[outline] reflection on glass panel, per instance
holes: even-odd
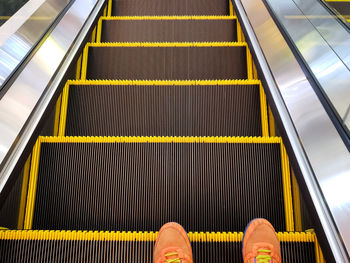
[[[0,0],[0,26],[4,23],[26,3],[30,0]]]
[[[345,19],[343,20],[348,22],[346,23],[350,28],[350,0],[323,0],[330,9],[336,14],[341,16]]]

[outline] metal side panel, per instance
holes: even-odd
[[[36,128],[48,105],[54,95],[59,84],[66,72],[77,51],[80,47],[95,18],[105,3],[105,0],[76,0],[72,5],[27,64],[26,66],[6,92],[0,101],[0,193],[8,181],[10,175],[17,163]],[[65,59],[66,63],[62,63]]]
[[[348,252],[350,248],[350,232],[348,220],[350,216],[350,201],[348,193],[350,162],[350,155],[347,148],[334,125],[304,73],[263,2],[254,0],[233,0],[235,6],[254,51],[266,85],[268,95],[272,98],[280,119],[284,126],[289,145],[293,150],[293,155],[297,161],[310,197],[315,208],[326,238],[331,249],[333,258],[338,262],[349,262]]]

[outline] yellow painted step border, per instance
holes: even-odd
[[[103,21],[109,20],[113,21],[118,20],[232,20],[237,19],[237,17],[232,15],[226,16],[112,16],[108,15],[110,16],[103,16],[99,19],[97,27],[97,36],[96,41],[97,43],[101,42],[102,30],[102,25]]]
[[[40,240],[47,241],[45,240],[53,241],[58,240],[81,241],[124,241],[155,242],[159,232],[130,232],[122,231],[124,232],[116,231],[81,231],[37,230],[0,230],[0,240]],[[315,233],[311,232],[277,232],[277,236],[280,242],[299,242],[303,243],[305,242],[314,243],[316,263],[325,263],[324,258]],[[188,235],[191,242],[242,242],[243,236],[243,232],[189,232]]]
[[[37,180],[39,164],[41,143],[275,143],[280,144],[283,188],[284,202],[285,209],[286,231],[290,232],[294,230],[294,224],[292,200],[290,175],[289,162],[285,148],[280,137],[39,137],[34,147],[32,155],[31,174],[30,172],[29,186],[24,225],[24,229],[28,230],[32,228],[33,215],[34,211],[35,200]]]
[[[122,231],[124,232],[116,231],[71,231],[61,230],[63,231],[55,230],[0,230],[0,240],[73,240],[96,241],[155,241],[159,232],[130,232]],[[241,242],[243,238],[243,232],[189,232],[188,235],[191,242]],[[277,236],[281,242],[316,242],[316,235],[311,232],[278,232]]]
[[[87,43],[84,48],[83,55],[82,69],[81,78],[82,80],[86,80],[88,60],[88,53],[90,47],[246,47],[246,52],[248,79],[252,79],[252,60],[251,55],[246,42],[112,42],[105,42],[103,43]],[[251,72],[251,74],[248,73]]]
[[[107,80],[68,80],[64,88],[63,93],[61,110],[60,115],[59,126],[57,122],[57,126],[59,127],[58,136],[64,136],[66,123],[68,102],[69,98],[69,89],[71,85],[118,85],[151,86],[155,85],[170,86],[182,85],[183,86],[187,85],[198,86],[209,85],[211,86],[216,85],[220,86],[225,85],[259,85],[261,115],[262,137],[269,137],[268,117],[267,112],[267,105],[266,96],[264,90],[260,81],[258,80],[192,80],[181,81],[161,80],[159,81],[157,80]],[[57,133],[53,134],[57,136]],[[56,121],[55,126],[56,128]]]

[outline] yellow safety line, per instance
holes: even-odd
[[[106,16],[107,14],[107,7],[106,5],[103,12],[103,16]]]
[[[289,162],[285,147],[284,146],[282,142],[281,144],[281,155],[282,167],[283,187],[284,203],[285,209],[286,225],[286,229],[289,233],[290,232],[294,231],[294,217],[292,201],[291,183],[290,172]]]
[[[68,81],[65,85],[65,86],[62,93],[62,102],[60,116],[60,122],[59,127],[58,136],[64,136],[65,134],[66,120],[68,103],[69,95],[69,83]]]
[[[79,57],[78,61],[77,59],[76,74],[76,79],[80,79],[81,77],[82,60],[82,53]]]
[[[60,118],[61,104],[62,99],[62,95],[61,93],[56,103],[55,113],[54,122],[54,126],[53,135],[56,136],[58,135],[59,125]]]
[[[84,48],[83,52],[82,65],[81,80],[85,80],[86,79],[87,71],[88,55],[88,50],[89,46],[87,44]]]
[[[97,31],[96,42],[99,43],[101,42],[102,30],[102,17],[101,17],[98,22],[97,29]]]
[[[300,200],[300,193],[298,184],[294,173],[292,169],[291,171],[292,179],[293,203],[293,204],[295,223],[295,230],[298,231],[302,231],[301,209]]]
[[[39,137],[33,149],[32,156],[32,161],[31,165],[29,183],[27,200],[25,216],[24,223],[24,229],[31,229],[32,225],[34,209],[35,202],[35,198],[37,182],[37,178],[39,165],[40,151],[41,140],[40,137]]]
[[[158,232],[150,232],[102,231],[68,231],[64,230],[60,231],[56,230],[0,230],[0,240],[56,240],[99,241],[150,241],[154,242],[157,238]],[[243,238],[243,232],[189,232],[188,236],[191,242],[241,242]],[[316,238],[314,233],[310,232],[306,233],[305,232],[299,233],[278,232],[277,235],[278,239],[282,242],[315,242]]]
[[[108,12],[107,13],[108,17],[111,17],[112,15],[112,0],[108,0]]]
[[[33,21],[37,21],[48,20],[52,21],[55,17],[51,16],[34,16],[29,18],[26,20]],[[13,16],[0,16],[0,20],[7,20],[11,18]]]
[[[256,80],[238,79],[234,79],[232,80],[68,80],[68,85],[140,85],[144,86],[151,85],[159,85],[170,86],[177,85],[181,86],[188,85],[209,85],[207,86],[214,85],[260,85],[262,81],[255,79]]]
[[[23,175],[22,184],[21,195],[19,211],[17,227],[17,229],[23,229],[24,225],[25,206],[26,204],[28,189],[28,183],[30,171],[31,160],[31,156],[30,154],[25,164],[23,171]]]
[[[258,79],[258,74],[255,63],[254,62],[253,60],[253,79]]]
[[[348,19],[350,16],[350,15],[301,15],[286,15],[288,16],[284,16],[284,18],[289,19],[326,19],[333,18]]]
[[[269,136],[268,123],[267,109],[267,105],[266,96],[263,88],[261,82],[259,86],[260,100],[261,118],[262,132],[262,136],[267,137]]]
[[[326,261],[324,259],[322,251],[317,238],[315,234],[314,248],[315,250],[316,263],[325,263]]]
[[[242,37],[243,33],[240,26],[239,22],[237,20],[236,24],[237,36],[237,42],[243,42],[243,41]]]
[[[269,124],[270,132],[270,136],[276,136],[275,122],[274,117],[271,110],[270,105],[268,108]]]
[[[230,16],[119,16],[105,17],[101,17],[102,20],[228,20],[237,19],[237,17],[232,15],[228,15]]]
[[[229,0],[229,13],[232,17],[234,14],[234,10],[233,5],[231,0]]]
[[[246,48],[247,65],[247,78],[249,79],[253,79],[253,63],[251,53],[249,49],[250,48]]]
[[[325,0],[328,2],[350,2],[350,0]]]
[[[145,136],[114,136],[116,137],[108,136],[60,136],[56,137],[52,136],[40,136],[40,143],[272,143],[281,144],[283,140],[279,137],[194,137],[190,136],[186,137],[179,137],[165,136],[161,137]]]
[[[93,30],[91,38],[91,42],[94,43],[96,40],[96,25],[95,28]]]
[[[247,47],[247,43],[245,42],[105,42],[101,43],[87,43],[86,47]]]

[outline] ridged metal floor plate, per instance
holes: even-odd
[[[117,16],[133,16],[166,15],[229,15],[229,2],[226,0],[113,0],[112,7],[113,5],[112,15]]]
[[[237,41],[236,23],[236,19],[211,19],[207,20],[201,19],[179,20],[181,19],[171,20],[154,20],[150,19],[136,20],[121,20],[111,18],[110,20],[102,20],[102,29],[101,42],[194,42],[210,42],[214,41],[227,42],[232,42]]]
[[[67,105],[63,103],[60,126],[65,125],[62,135],[71,136],[267,136],[267,121],[266,98],[258,81],[232,81],[232,85],[204,85],[182,85],[175,85],[182,83],[169,81],[161,85],[152,84],[152,82],[145,82],[146,85],[122,85],[123,82],[116,82],[110,85],[90,84],[89,82],[84,85],[70,85],[66,87],[69,91],[64,91],[64,103],[67,99]]]
[[[105,262],[153,262],[153,250],[156,233],[133,233],[77,232],[72,233],[57,231],[52,232],[42,231],[2,231],[0,234],[0,257],[3,262]],[[193,252],[194,262],[221,263],[243,262],[242,257],[241,240],[244,233],[189,233]],[[315,262],[318,250],[315,244],[315,235],[308,233],[277,233],[281,242],[282,263],[306,263]]]
[[[187,229],[198,231],[233,231],[243,229],[250,220],[257,217],[263,217],[269,220],[279,232],[287,230],[292,226],[286,226],[286,221],[290,222],[292,213],[290,203],[291,197],[289,168],[284,167],[287,158],[278,138],[156,138],[84,138],[44,137],[40,147],[40,158],[38,163],[32,164],[33,168],[38,166],[38,174],[31,174],[28,204],[27,220],[32,216],[32,229],[70,229],[148,231],[156,231],[165,223],[171,221],[179,222]],[[205,143],[187,142],[195,140]],[[126,143],[110,141],[122,141],[130,141]]]
[[[112,45],[100,46],[92,44],[88,49],[87,72],[86,79],[106,79],[165,80],[187,80],[191,79],[196,80],[221,79],[247,79],[247,50],[246,46],[201,46],[179,47],[149,47],[145,46],[137,47],[122,46]]]

